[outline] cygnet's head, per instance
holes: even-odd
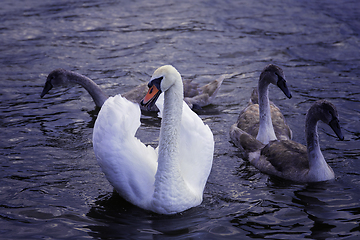
[[[288,88],[286,83],[285,76],[283,70],[279,67],[275,65],[271,64],[268,64],[263,70],[260,75],[259,82],[260,83],[269,84],[271,83],[279,87],[289,99],[292,97],[291,93]]]
[[[344,140],[343,134],[342,134],[339,122],[339,116],[336,107],[330,102],[326,100],[318,100],[311,106],[307,114],[307,118],[312,118],[316,121],[320,120],[329,125],[333,130],[340,140]]]
[[[46,94],[54,87],[67,84],[68,82],[67,71],[64,69],[55,69],[57,70],[53,70],[48,76],[46,80],[45,85],[42,92],[40,96],[41,98]]]

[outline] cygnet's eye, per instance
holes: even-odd
[[[274,74],[277,76],[278,80],[282,79],[285,83],[287,81],[281,76],[277,73]]]

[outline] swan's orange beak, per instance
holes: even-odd
[[[154,85],[152,85],[149,89],[147,94],[145,96],[140,103],[142,106],[146,106],[148,109],[149,110],[155,103],[161,93],[161,91]]]
[[[148,92],[144,98],[143,99],[144,104],[146,104],[148,102],[153,98],[154,98],[159,91],[160,90],[154,85],[150,88],[149,88]]]

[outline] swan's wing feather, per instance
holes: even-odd
[[[187,104],[183,101],[183,109],[181,125],[180,144],[180,165],[182,174],[189,187],[193,189],[194,192],[202,194],[208,177],[210,173],[212,165],[214,148],[214,140],[213,135],[208,125],[205,125],[201,118],[196,113],[191,110]],[[159,98],[156,104],[160,111],[159,115],[160,117],[163,109],[163,93]]]
[[[222,75],[217,79],[201,87],[198,87],[198,84],[194,84],[190,81],[184,81],[184,99],[187,104],[192,108],[197,107],[199,108],[209,105],[215,98],[219,90],[221,85],[224,80],[226,75]]]
[[[197,83],[195,83],[191,80],[185,80],[184,79],[183,84],[184,97],[187,97],[191,98],[197,96],[199,93],[199,84]]]
[[[271,172],[268,172],[264,169],[259,169],[264,172],[286,178],[292,179],[295,175],[300,173],[309,169],[309,163],[307,157],[307,150],[305,146],[299,143],[295,142],[291,140],[283,140],[281,141],[277,140],[269,142],[261,151],[261,157],[262,161],[266,161],[273,167]]]
[[[249,105],[244,109],[240,112],[237,123],[237,127],[252,136],[256,137],[258,133],[259,129],[259,106],[260,105],[256,104],[249,103]]]
[[[201,87],[201,91],[203,94],[207,94],[209,97],[209,103],[213,101],[213,100],[216,96],[226,76],[225,74],[223,75],[221,75],[218,79],[214,80],[211,82]]]
[[[296,142],[289,140],[278,140],[272,141],[265,145],[260,142],[254,137],[240,129],[239,129],[235,123],[231,128],[230,132],[230,136],[234,144],[241,149],[243,158],[247,160],[258,169],[262,172],[288,179],[292,179],[297,176],[300,176],[309,169],[307,157],[306,147]]]
[[[205,125],[201,118],[186,105],[185,101],[183,104],[183,109],[180,139],[180,149],[181,169],[185,180],[198,192],[203,192],[206,182],[211,170],[214,150],[214,140],[213,135],[208,125]]]
[[[292,138],[292,132],[290,128],[287,123],[285,118],[278,107],[275,104],[271,103],[270,105],[272,122],[273,124],[275,133],[278,140],[291,140]]]
[[[232,142],[241,150],[242,158],[243,158],[250,161],[251,163],[255,159],[259,157],[259,155],[261,148],[265,146],[253,136],[249,134],[241,129],[237,127],[237,124],[233,124],[230,129],[230,137]]]
[[[131,202],[137,201],[136,205],[140,205],[139,200],[145,201],[149,196],[153,190],[154,178],[157,167],[157,153],[152,147],[144,145],[140,140],[135,137],[135,133],[140,125],[140,110],[138,105],[127,100],[119,95],[108,99],[102,107],[95,123],[93,135],[93,141],[94,151],[99,164],[109,181],[120,194],[126,199]]]

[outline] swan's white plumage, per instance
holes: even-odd
[[[139,106],[118,95],[109,99],[103,104],[94,127],[93,140],[94,149],[99,165],[109,181],[120,195],[133,204],[145,209],[164,214],[170,214],[183,211],[189,208],[199,205],[202,201],[203,190],[211,169],[214,147],[213,135],[209,127],[183,102],[183,111],[181,119],[181,124],[179,144],[179,168],[173,171],[179,171],[182,179],[173,180],[169,184],[167,179],[154,179],[158,169],[158,150],[144,144],[134,136],[140,124],[140,110]],[[163,114],[164,99],[161,95],[156,104],[160,111],[159,116]],[[162,185],[162,191],[156,195],[155,188],[155,181],[163,181]],[[165,197],[168,190],[172,193]]]
[[[184,101],[183,108],[183,112],[181,121],[180,142],[180,165],[183,176],[187,183],[193,188],[195,192],[202,192],[205,186],[206,181],[211,169],[212,163],[209,159],[212,159],[214,150],[214,142],[213,135],[208,125],[205,125],[202,120],[198,117],[196,113],[191,110],[188,105]],[[155,105],[161,110],[158,114],[161,118],[162,117],[164,98],[162,93]],[[207,171],[199,171],[199,169],[207,169]]]
[[[140,125],[140,109],[138,105],[118,95],[108,99],[104,104],[100,111],[94,127],[93,140],[93,146],[99,165],[109,181],[119,193],[122,196],[127,200],[143,208],[146,208],[154,188],[153,184],[157,166],[157,154],[154,148],[150,146],[146,146],[138,139],[134,136]]]

